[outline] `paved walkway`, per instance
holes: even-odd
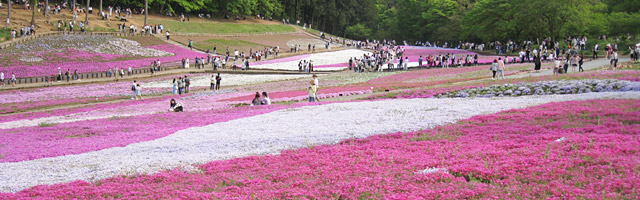
[[[131,75],[122,77],[124,78],[116,77],[95,78],[66,82],[67,81],[53,82],[52,86],[61,86],[80,85],[104,83],[123,81],[144,80],[161,77],[167,77],[167,79],[172,76],[183,74],[196,73],[211,73],[234,74],[309,74],[307,73],[302,73],[295,71],[288,71],[266,70],[255,69],[243,71],[244,70],[236,70],[228,69],[213,71],[209,65],[203,69],[192,68],[186,69],[177,69],[155,72],[157,73],[153,76],[149,73]],[[16,84],[16,86],[7,85],[0,87],[0,91],[7,90],[14,90],[46,87],[44,81],[39,83],[30,83]],[[319,71],[313,73],[318,74],[330,73]]]

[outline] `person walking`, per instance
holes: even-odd
[[[178,87],[176,79],[174,77],[172,84],[172,94],[174,94],[174,95],[178,93]]]
[[[17,81],[16,77],[14,73],[12,73],[11,78],[11,82],[12,86],[16,87],[15,86]]]
[[[502,58],[499,58],[498,62],[497,75],[497,80],[501,79],[500,78],[501,75],[503,80],[504,78],[504,73],[505,65],[503,60],[502,62]]]
[[[184,83],[181,76],[178,80],[177,84],[178,86],[178,94],[181,95],[184,91]]]
[[[4,79],[5,81],[4,72],[0,72],[0,86],[4,86],[5,84]]]
[[[136,97],[137,82],[138,81],[134,80],[131,88],[132,93],[133,93],[131,98],[133,101]]]
[[[313,80],[313,84],[317,87],[319,88],[319,82],[318,78],[316,74],[313,74],[312,76]]]
[[[69,69],[65,72],[66,80],[68,83],[70,80],[70,70]]]
[[[553,71],[553,75],[558,75],[559,73],[561,61],[560,60],[558,57],[555,57]]]
[[[190,79],[186,76],[184,77],[185,85],[185,93],[189,93],[190,85]]]
[[[142,100],[141,93],[141,87],[139,83],[137,83],[135,88],[136,100]]]
[[[492,64],[490,69],[492,72],[492,80],[495,80],[497,71],[498,69],[498,64],[497,60],[494,59],[493,63]]]
[[[615,70],[617,67],[618,58],[618,54],[617,49],[614,49],[611,54],[611,59],[610,64],[611,62],[610,68],[611,70]]]
[[[215,90],[215,86],[216,80],[214,75],[212,75],[210,79],[210,90]]]
[[[220,90],[221,83],[221,79],[222,79],[220,75],[220,73],[218,73],[216,77],[216,84],[215,86],[216,90]]]
[[[541,58],[539,54],[535,56],[534,59],[534,63],[535,67],[534,68],[536,72],[539,72],[541,68]]]
[[[640,45],[637,45],[635,51],[635,61],[638,62],[640,61]]]
[[[409,61],[408,57],[405,57],[405,61],[403,62],[404,66],[404,69],[405,71],[408,70],[408,65]]]
[[[570,60],[570,64],[572,68],[572,73],[575,73],[576,71],[577,66],[578,68],[577,57],[579,56],[575,55],[573,56],[571,56]]]
[[[583,53],[579,56],[578,57],[578,62],[579,72],[584,72],[584,69],[582,67],[583,63],[584,53]]]
[[[309,102],[315,102],[316,94],[317,89],[316,89],[315,85],[312,85],[308,87]]]

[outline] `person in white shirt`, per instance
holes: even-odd
[[[319,81],[316,74],[315,74],[312,76],[314,80],[313,80],[316,87],[319,88]]]
[[[262,92],[262,96],[263,98],[261,102],[261,105],[271,105],[271,103],[270,99],[267,94],[266,92]]]
[[[554,63],[553,74],[556,75],[560,73],[558,71],[560,68],[561,61],[559,59],[555,59]]]
[[[610,66],[610,70],[615,70],[617,68],[618,56],[617,49],[614,49],[612,53],[611,59],[610,61],[611,65]]]
[[[136,92],[137,84],[136,82],[138,81],[134,80],[131,88],[132,93],[133,93],[131,98],[132,100],[136,99]]]
[[[4,81],[5,77],[4,79],[4,73],[2,72],[0,72],[0,85],[3,86],[5,85]]]

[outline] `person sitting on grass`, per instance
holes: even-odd
[[[170,106],[169,111],[172,112],[183,112],[183,107],[181,103],[175,101],[175,99],[171,99],[170,102]]]
[[[270,99],[267,94],[266,92],[262,92],[262,95],[263,99],[261,101],[261,105],[271,105],[271,103]]]
[[[251,106],[254,106],[261,105],[260,93],[258,92],[256,92],[254,99],[252,101]]]

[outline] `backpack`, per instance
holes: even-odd
[[[133,84],[131,90],[134,91],[136,90],[135,84],[134,86]]]

